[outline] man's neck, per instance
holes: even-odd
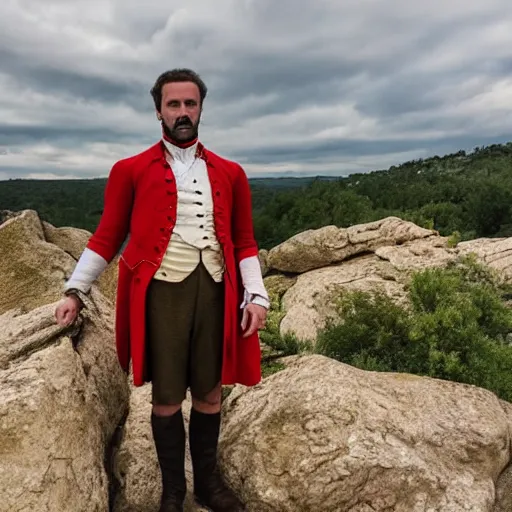
[[[198,142],[198,137],[196,137],[190,141],[184,142],[179,142],[169,137],[164,133],[163,134],[163,138],[169,143],[179,148],[185,149],[190,147],[194,145]]]

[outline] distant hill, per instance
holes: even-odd
[[[461,151],[447,155],[409,161],[383,170],[353,174],[347,177],[318,176],[314,177],[251,178],[256,236],[261,247],[272,247],[298,232],[331,224],[342,227],[374,220],[390,215],[395,215],[424,226],[436,229],[443,235],[452,235],[457,239],[468,239],[480,237],[512,236],[512,142],[475,148],[472,152]],[[69,225],[93,231],[98,223],[103,206],[104,179],[76,180],[19,180],[0,181],[0,209],[17,210],[28,208],[36,209],[42,218],[57,226]]]

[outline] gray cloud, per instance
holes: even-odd
[[[148,90],[160,71],[184,65],[198,70],[210,86],[200,135],[211,149],[242,162],[250,174],[295,171],[309,174],[359,172],[401,163],[402,159],[428,156],[512,139],[512,5],[506,0],[433,0],[428,3],[393,0],[387,2],[318,0],[296,3],[291,0],[247,2],[197,0],[193,3],[150,1],[144,6],[134,0],[75,1],[43,0],[16,0],[0,6],[0,177],[40,175],[87,177],[105,175],[115,160],[141,150],[160,136]]]

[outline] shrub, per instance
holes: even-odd
[[[346,292],[340,299],[338,305],[341,320],[336,323],[331,321],[319,334],[315,350],[319,353],[367,370],[407,372],[472,384],[489,389],[505,400],[512,400],[512,347],[506,343],[507,334],[512,332],[512,313],[503,300],[506,290],[496,273],[479,264],[470,256],[459,260],[445,268],[428,269],[414,273],[411,280],[406,305],[398,305],[382,292]]]

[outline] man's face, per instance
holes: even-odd
[[[197,138],[201,112],[199,87],[192,82],[173,82],[165,84],[162,88],[162,99],[160,115],[162,119],[163,130],[168,137],[178,142],[187,142]]]

